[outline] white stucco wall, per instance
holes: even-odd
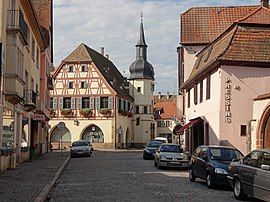
[[[253,117],[253,99],[262,94],[266,93],[270,91],[270,68],[241,67],[239,66],[223,66],[221,69],[221,100],[220,104],[221,108],[220,115],[220,138],[223,140],[228,140],[232,144],[239,149],[244,153],[248,152],[248,144],[246,137],[240,135],[240,125],[247,125],[247,132],[248,134],[250,124]],[[231,93],[231,107],[232,119],[231,123],[225,122],[225,83],[226,79],[230,79],[232,88]]]
[[[190,119],[193,119],[199,117],[203,118],[205,121],[209,123],[209,144],[219,144],[219,130],[220,130],[219,126],[219,122],[220,100],[220,87],[221,89],[220,83],[221,85],[220,71],[216,71],[211,75],[210,84],[211,88],[210,89],[210,99],[206,100],[206,79],[203,80],[203,101],[201,104],[199,100],[200,96],[200,88],[198,83],[198,103],[196,106],[194,103],[194,89],[193,87],[190,91],[190,104],[191,102],[190,108],[187,107],[188,99],[187,101],[188,97],[186,93],[185,100],[185,107],[186,111],[185,116],[186,123],[188,123]]]
[[[258,100],[253,102],[253,119],[251,123],[251,148],[252,150],[256,149],[257,132],[259,125],[260,120],[261,122],[261,118],[263,114],[263,113],[266,109],[266,108],[270,103],[270,99],[266,99],[264,100]]]

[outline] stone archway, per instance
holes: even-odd
[[[102,130],[97,126],[94,124],[90,124],[92,125],[87,126],[83,131],[81,135],[81,139],[84,140],[89,140],[94,143],[104,143],[104,134]]]
[[[259,125],[257,133],[256,148],[260,149],[261,148],[270,148],[270,104],[269,104],[264,111],[262,115],[260,120],[259,121]]]
[[[50,134],[50,142],[52,149],[68,149],[71,143],[71,134],[68,128],[66,126],[65,128],[61,130],[56,126],[57,127],[53,128]]]

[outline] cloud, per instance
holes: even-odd
[[[61,61],[75,49],[82,42],[99,52],[100,47],[104,45],[106,54],[110,54],[110,58],[122,73],[128,77],[129,73],[128,69],[130,64],[135,60],[135,47],[140,20],[140,13],[144,12],[144,25],[146,38],[146,42],[148,46],[148,60],[154,66],[157,85],[156,93],[160,91],[164,93],[168,92],[173,93],[177,93],[177,57],[176,48],[179,43],[179,14],[191,7],[198,6],[236,5],[253,4],[259,4],[259,0],[228,0],[224,1],[218,0],[155,0],[149,0],[147,1],[139,0],[54,0],[54,43],[55,65],[59,65]]]

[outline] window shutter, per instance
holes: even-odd
[[[99,110],[100,108],[100,97],[96,97],[96,109]]]
[[[125,100],[121,99],[121,110],[124,110],[124,101]]]
[[[109,97],[109,104],[108,108],[111,109],[113,109],[114,106],[113,105],[114,103],[113,102],[114,98],[113,100],[114,97]]]
[[[57,109],[57,98],[55,96],[53,99],[53,109]]]
[[[90,98],[90,107],[88,108],[93,109],[95,108],[95,98],[91,97]]]
[[[71,109],[75,109],[75,98],[73,98],[75,97],[71,98]]]
[[[78,99],[78,109],[82,109],[82,98],[80,96]]]
[[[125,111],[129,111],[128,106],[128,101],[126,101],[125,104]]]
[[[63,109],[63,98],[61,96],[59,99],[59,108],[62,109]]]
[[[151,106],[147,106],[147,113],[150,114],[151,114]]]

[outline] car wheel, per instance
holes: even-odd
[[[196,175],[195,177],[192,169],[189,169],[189,179],[191,182],[195,182],[196,178]]]
[[[143,156],[143,159],[146,160],[147,160],[147,158],[144,154]]]
[[[243,189],[242,186],[241,181],[237,178],[234,182],[233,187],[233,191],[235,199],[239,200],[243,200],[246,199],[247,195],[245,194]]]
[[[211,175],[208,173],[206,179],[207,186],[210,190],[211,189],[213,188],[213,184]]]

